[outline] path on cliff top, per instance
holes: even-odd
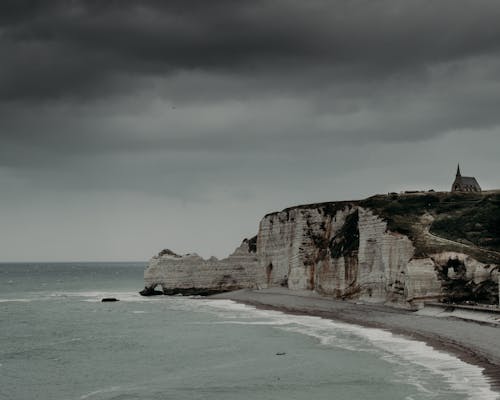
[[[424,235],[429,239],[433,240],[443,245],[448,244],[468,248],[472,250],[479,250],[488,253],[497,257],[500,257],[500,252],[483,248],[478,246],[474,246],[444,238],[436,235],[430,232],[431,227],[434,220],[433,216],[429,214],[425,214],[421,219],[423,227],[423,231]]]

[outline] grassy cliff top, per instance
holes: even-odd
[[[389,230],[407,235],[414,241],[417,251],[417,255],[424,256],[435,251],[460,251],[475,257],[479,260],[487,263],[500,261],[500,191],[479,193],[451,193],[445,192],[374,196],[360,202],[360,206],[372,209],[377,214],[387,221]]]

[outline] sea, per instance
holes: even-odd
[[[288,315],[277,311],[261,310],[227,300],[173,296],[142,297],[137,293],[142,287],[145,263],[0,263],[0,400],[150,400],[167,399],[259,400],[372,399],[376,400],[465,399],[487,400],[500,398],[492,389],[480,367],[468,364],[451,355],[434,349],[422,342],[407,339],[383,330],[367,328],[310,316]],[[103,297],[117,297],[118,303],[100,302]]]

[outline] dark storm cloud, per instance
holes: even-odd
[[[456,130],[492,128],[500,123],[496,106],[500,101],[499,72],[500,68],[500,4],[496,1],[368,1],[364,0],[336,1],[225,0],[211,1],[105,1],[61,0],[45,1],[9,0],[0,3],[0,166],[28,168],[61,165],[83,155],[136,152],[188,152],[194,158],[211,153],[279,152],[293,153],[347,144],[410,142],[425,140]]]
[[[133,81],[128,89],[121,77],[162,76],[185,70],[200,70],[241,75],[288,76],[284,90],[295,82],[321,85],[314,77],[319,73],[324,80],[384,78],[423,68],[438,63],[498,52],[500,44],[500,5],[495,1],[346,1],[220,1],[84,1],[80,0],[30,1],[9,0],[0,4],[0,58],[0,97],[6,100],[70,97],[97,97],[134,88]]]

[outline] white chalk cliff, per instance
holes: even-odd
[[[242,244],[227,258],[220,260],[214,257],[206,260],[194,253],[181,256],[176,254],[169,250],[164,250],[158,255],[152,258],[144,274],[146,289],[152,290],[160,285],[164,294],[201,294],[205,295],[254,286],[258,262],[255,252],[252,248],[252,241],[244,240]]]
[[[205,260],[195,254],[180,256],[170,251],[164,251],[153,258],[145,272],[145,294],[151,294],[155,288],[161,288],[164,294],[206,294],[243,288],[262,288],[276,286],[285,286],[292,290],[312,290],[328,296],[375,302],[389,302],[405,305],[414,305],[428,299],[465,300],[471,297],[478,301],[491,302],[498,301],[498,282],[500,255],[494,251],[439,238],[428,233],[425,224],[432,220],[428,208],[419,214],[419,234],[406,234],[390,229],[387,221],[379,210],[371,209],[368,203],[354,201],[299,206],[266,215],[260,223],[257,237],[245,241],[227,259],[219,260],[214,258]]]

